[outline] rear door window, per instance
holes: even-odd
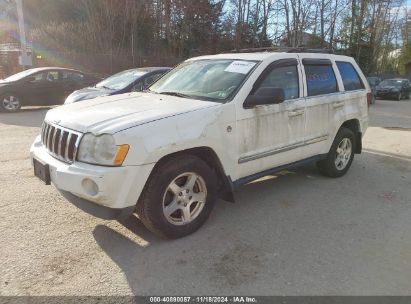
[[[344,85],[345,91],[350,91],[364,89],[364,86],[358,74],[352,64],[348,62],[336,62],[339,71]]]
[[[328,94],[338,92],[338,87],[336,78],[330,61],[330,64],[304,64],[304,67],[306,76],[307,88],[307,92],[308,96],[314,96]]]

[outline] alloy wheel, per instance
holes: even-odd
[[[337,147],[336,152],[335,161],[335,165],[337,169],[341,171],[342,170],[346,167],[350,160],[352,152],[352,144],[349,138],[343,138]]]
[[[163,196],[163,201],[162,203],[164,215],[168,222],[174,225],[185,225],[195,220],[200,214],[204,207],[207,197],[207,189],[206,184],[202,177],[195,173],[191,172],[186,172],[176,177],[167,187]]]
[[[18,97],[12,95],[8,95],[8,96],[3,97],[2,104],[3,108],[8,111],[14,111],[20,108],[20,102]]]

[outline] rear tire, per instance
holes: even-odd
[[[317,165],[321,173],[326,176],[331,177],[341,177],[347,172],[351,165],[354,157],[354,152],[356,148],[355,143],[355,135],[349,128],[342,127],[338,132],[328,153],[326,158],[318,162]]]
[[[183,155],[167,160],[154,169],[136,206],[136,213],[143,224],[152,232],[162,237],[169,238],[180,238],[190,234],[197,230],[204,224],[212,210],[216,197],[217,188],[216,177],[212,169],[200,158],[190,155]]]

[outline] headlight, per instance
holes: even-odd
[[[110,166],[121,166],[127,154],[129,149],[129,145],[121,145],[117,146],[113,136],[109,134],[103,134],[97,136],[91,133],[86,133],[82,138],[80,143],[78,155],[78,161],[94,164]]]

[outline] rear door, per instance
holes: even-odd
[[[335,61],[341,80],[343,93],[341,94],[340,101],[330,107],[330,119],[334,124],[333,130],[335,134],[344,122],[352,119],[364,121],[368,120],[368,110],[366,81],[365,77],[361,77],[359,73],[358,74],[359,69],[354,60],[350,61],[347,57],[347,60],[337,60]],[[338,106],[342,104],[344,106]]]
[[[67,71],[63,70],[62,72],[61,70],[61,82],[62,90],[60,93],[60,99],[63,100],[74,91],[85,87],[84,80],[85,76],[83,74],[73,71]]]
[[[319,58],[318,57],[302,58],[304,72],[304,76],[306,103],[305,139],[305,151],[307,156],[312,156],[326,152],[328,148],[327,143],[331,133],[332,133],[329,113],[331,105],[331,111],[344,111],[344,101],[340,99],[339,87],[333,62],[328,58]]]

